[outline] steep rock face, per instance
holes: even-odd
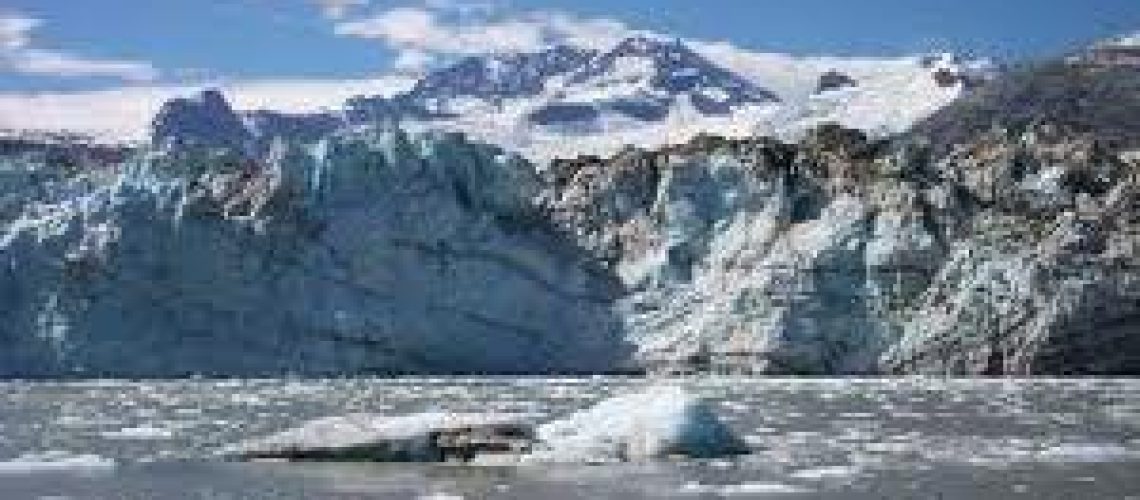
[[[429,373],[602,371],[619,368],[629,353],[610,310],[613,289],[610,279],[536,219],[527,196],[539,188],[529,164],[489,147],[470,144],[454,136],[416,139],[396,131],[337,135],[311,146],[277,144],[264,162],[221,152],[189,147],[135,158],[114,169],[59,180],[4,183],[28,203],[4,211],[0,236],[0,300],[1,376],[62,375],[172,376],[196,373],[238,375],[297,373]],[[13,177],[27,178],[34,164],[6,164]]]
[[[886,367],[898,372],[1001,374],[1080,374],[1135,373],[1140,353],[1137,251],[1140,246],[1140,194],[1137,190],[1137,164],[1107,153],[1093,139],[1051,134],[1053,129],[1028,133],[1017,141],[997,140],[983,141],[964,154],[953,155],[941,161],[940,170],[968,175],[964,191],[990,208],[979,213],[969,230],[956,241],[950,255],[904,328],[904,335],[884,359]]]
[[[1041,125],[1022,134],[994,133],[946,157],[932,156],[924,142],[874,143],[853,131],[823,126],[797,146],[761,140],[698,139],[684,146],[652,152],[628,151],[611,159],[584,158],[553,163],[544,197],[554,221],[576,235],[582,246],[607,264],[624,283],[628,294],[617,304],[641,362],[652,369],[832,374],[888,371],[960,374],[1135,373],[1140,353],[1136,332],[1137,280],[1135,166],[1126,155],[1088,138]]]

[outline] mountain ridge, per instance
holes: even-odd
[[[626,144],[650,147],[685,141],[700,133],[740,136],[767,134],[789,139],[820,122],[836,121],[876,133],[896,132],[956,98],[974,77],[966,62],[946,56],[860,63],[843,70],[858,72],[857,78],[845,74],[847,85],[813,93],[820,80],[838,74],[838,64],[799,64],[810,77],[805,93],[782,96],[756,82],[764,77],[746,76],[717,64],[682,41],[650,37],[630,37],[605,50],[555,46],[539,52],[468,57],[425,75],[408,91],[389,97],[362,96],[347,100],[344,111],[307,115],[262,111],[236,113],[249,123],[255,150],[263,152],[275,136],[290,139],[319,137],[338,127],[377,123],[396,123],[413,130],[444,130],[461,132],[541,161],[582,152],[610,154]],[[186,99],[176,99],[159,111],[157,121],[191,121],[166,117],[185,106]],[[870,108],[887,99],[900,110],[887,122]]]

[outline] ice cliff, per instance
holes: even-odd
[[[546,228],[529,200],[541,187],[530,165],[495,148],[469,143],[454,135],[417,137],[376,129],[330,137],[310,145],[279,145],[262,161],[215,149],[191,148],[145,152],[115,166],[77,174],[33,156],[9,157],[0,168],[0,304],[0,376],[96,375],[143,376],[209,374],[452,372],[548,372],[613,370],[629,352],[611,308],[614,284],[573,246]]]
[[[713,371],[811,374],[917,372],[960,374],[1115,373],[1134,371],[1138,349],[1136,337],[1138,210],[1136,163],[1087,137],[1076,137],[1042,126],[1019,134],[994,133],[951,155],[936,158],[917,141],[892,144],[867,140],[860,132],[823,126],[797,146],[770,141],[707,138],[664,151],[631,151],[610,159],[587,158],[554,163],[549,198],[554,221],[577,233],[582,246],[613,269],[628,291],[616,304],[642,365],[666,371]]]

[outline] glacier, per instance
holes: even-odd
[[[278,145],[263,164],[217,150],[199,149],[142,153],[119,166],[82,175],[52,179],[54,166],[19,158],[4,165],[5,191],[0,248],[4,276],[0,283],[4,348],[0,361],[4,376],[43,376],[57,374],[138,376],[212,374],[463,372],[567,372],[615,370],[627,350],[609,306],[615,285],[554,232],[546,230],[526,198],[540,188],[530,165],[495,148],[470,143],[454,135],[413,138],[399,131],[374,130],[329,138],[313,145]]]
[[[662,150],[629,150],[610,158],[583,157],[541,165],[452,133],[409,134],[397,128],[367,127],[341,131],[313,143],[274,142],[264,160],[221,149],[186,147],[141,150],[124,162],[77,173],[26,154],[3,162],[0,302],[3,377],[410,373],[568,373],[637,371],[807,374],[942,373],[1117,373],[1132,366],[1131,322],[1140,291],[1135,270],[1137,192],[1134,155],[1113,153],[1092,140],[1040,127],[1018,136],[988,135],[949,157],[934,157],[918,142],[887,143],[843,127],[825,125],[800,142],[706,137]]]
[[[408,123],[329,124],[310,116],[236,113],[218,93],[172,101],[156,118],[153,144],[130,149],[4,139],[0,165],[0,373],[2,377],[499,373],[696,372],[824,375],[902,373],[1019,375],[1135,373],[1140,343],[1136,343],[1139,143],[1134,128],[1139,79],[1132,68],[1108,66],[1095,59],[1032,66],[971,91],[902,134],[887,136],[824,122],[794,137],[696,135],[658,147],[626,146],[607,156],[585,154],[544,161],[455,132],[419,130]],[[944,58],[912,62],[928,76],[954,63]],[[512,82],[506,90],[542,92],[536,82]],[[868,76],[846,67],[843,71],[865,91]],[[276,125],[305,132],[276,135]],[[850,83],[822,94],[851,92]]]

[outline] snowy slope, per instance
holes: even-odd
[[[585,71],[565,71],[547,79],[542,91],[494,100],[471,98],[449,99],[451,116],[444,119],[404,121],[411,128],[457,130],[541,160],[582,154],[607,155],[627,145],[650,147],[684,142],[703,132],[735,137],[761,134],[793,139],[809,127],[822,122],[836,122],[876,134],[898,133],[964,94],[970,82],[993,71],[987,62],[961,61],[949,55],[888,58],[801,57],[747,52],[712,44],[693,44],[690,50],[679,43],[630,39],[604,54],[590,59]],[[820,78],[827,73],[840,73],[854,81],[854,85],[818,93]],[[614,110],[615,101],[639,107],[633,113]],[[536,113],[551,119],[534,120]],[[939,72],[949,77],[939,82]]]
[[[322,135],[340,126],[399,121],[405,129],[458,131],[538,160],[587,154],[609,155],[628,145],[646,148],[685,142],[701,133],[738,137],[761,134],[795,140],[802,131],[821,122],[836,122],[877,134],[898,133],[960,96],[989,67],[946,55],[884,59],[793,56],[747,52],[725,45],[685,42],[648,35],[625,39],[608,50],[556,46],[537,53],[473,56],[428,74],[407,91],[390,96],[359,96],[346,101],[343,111],[309,115],[294,115],[242,113],[252,142],[261,153],[276,135],[303,140]],[[216,117],[165,117],[157,122],[185,123],[194,135],[193,123],[233,121],[221,113]],[[162,111],[198,111],[174,101]],[[177,130],[156,130],[162,138],[177,134]]]

